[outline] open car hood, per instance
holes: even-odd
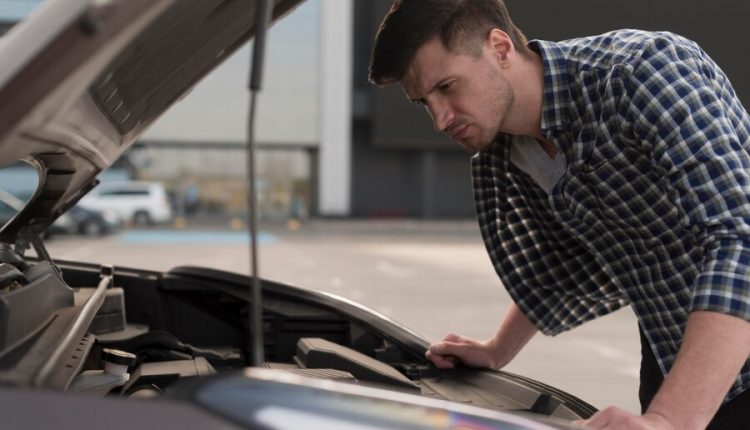
[[[0,242],[13,243],[21,236],[37,236],[95,185],[98,174],[113,164],[136,140],[147,127],[196,83],[254,35],[256,1],[251,0],[59,0],[45,3],[29,18],[12,29],[0,42],[0,131],[0,168],[23,160],[36,168],[39,178],[37,190],[23,210],[0,230]],[[278,19],[303,0],[273,0],[273,21]]]

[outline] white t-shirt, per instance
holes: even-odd
[[[550,194],[554,186],[562,177],[565,171],[567,163],[564,155],[562,151],[558,151],[554,159],[551,159],[548,154],[534,138],[529,136],[513,136],[510,151],[510,160],[517,168],[526,173],[548,194]]]

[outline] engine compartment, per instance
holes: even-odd
[[[168,397],[184,381],[234,374],[248,367],[253,350],[248,328],[250,302],[249,277],[197,267],[179,267],[163,273],[69,262],[25,261],[5,247],[0,250],[0,350],[0,383],[97,397],[138,398]],[[263,325],[265,357],[264,367],[276,372],[374,387],[504,411],[520,411],[567,419],[585,418],[595,411],[593,407],[563,392],[528,379],[503,372],[478,369],[437,370],[423,358],[428,342],[405,328],[357,304],[330,295],[263,280]]]

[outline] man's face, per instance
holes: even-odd
[[[480,57],[448,51],[437,36],[423,45],[416,53],[405,75],[400,82],[407,96],[410,100],[424,105],[432,118],[436,130],[444,132],[464,147],[468,152],[475,153],[488,147],[500,131],[514,101],[513,90],[490,49],[484,45]]]

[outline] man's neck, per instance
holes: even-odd
[[[551,159],[555,158],[559,152],[558,147],[552,142],[546,139],[541,139],[537,138],[537,141]]]
[[[544,67],[541,57],[533,51],[529,57],[509,74],[508,78],[514,92],[515,102],[511,109],[511,115],[506,121],[502,131],[508,134],[521,135],[528,135],[540,140],[544,139],[541,130],[541,115],[543,99],[544,81]]]

